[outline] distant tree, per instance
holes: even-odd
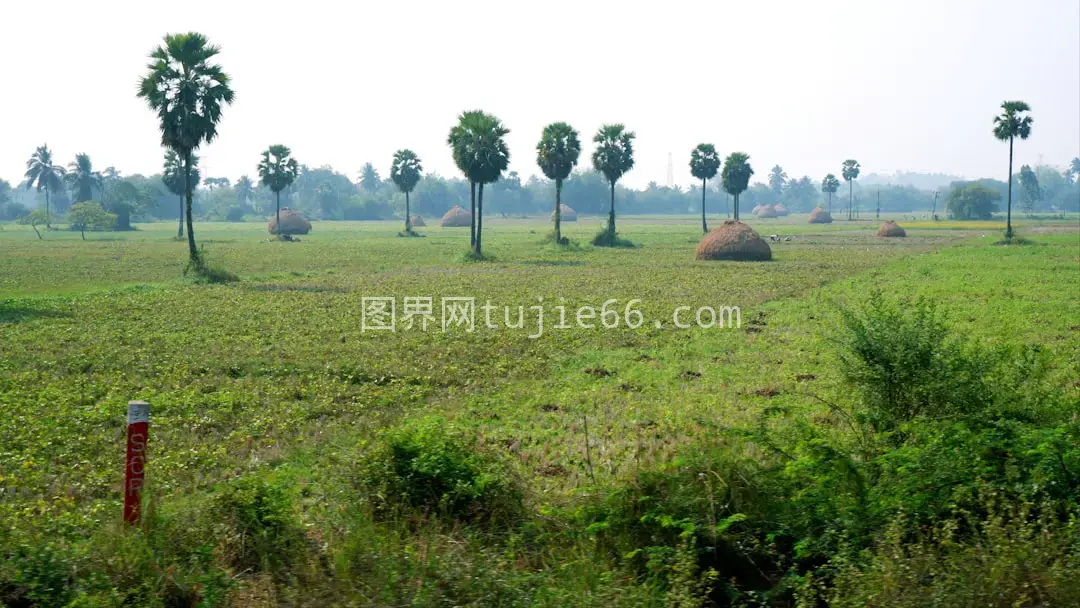
[[[179,197],[180,205],[178,227],[178,238],[183,238],[184,234],[185,204],[185,195],[188,195],[200,180],[200,174],[198,166],[199,158],[196,154],[189,154],[189,161],[186,167],[181,157],[173,150],[169,149],[165,152],[162,180],[168,190]],[[190,201],[187,207],[190,211]]]
[[[779,202],[781,196],[788,178],[788,176],[780,165],[775,165],[771,170],[769,175],[768,182],[770,188],[775,198],[775,202]]]
[[[754,173],[749,161],[750,156],[741,152],[733,152],[726,158],[721,174],[721,178],[724,190],[733,196],[734,202],[734,220],[739,222],[739,206],[740,194],[747,189],[749,182]]]
[[[74,203],[68,212],[68,221],[72,228],[79,230],[84,241],[86,229],[97,230],[109,230],[114,226],[117,218],[115,214],[108,213],[99,203],[91,200]]]
[[[1075,183],[1080,176],[1080,157],[1074,157],[1065,171],[1066,177],[1066,181],[1070,184]]]
[[[1006,239],[1011,239],[1013,234],[1011,222],[1013,145],[1015,137],[1025,140],[1030,136],[1033,120],[1031,116],[1027,115],[1031,110],[1029,105],[1022,101],[1006,101],[1001,104],[1002,113],[994,117],[994,125],[993,134],[999,141],[1009,141],[1009,169],[1007,209],[1007,226],[1005,235]]]
[[[706,217],[706,202],[707,181],[715,177],[721,166],[721,160],[713,144],[701,143],[691,152],[690,167],[692,176],[702,181],[702,199],[701,203],[702,221],[702,228],[704,233],[708,233]]]
[[[261,183],[269,188],[275,194],[275,226],[279,227],[278,233],[280,234],[280,192],[293,183],[299,172],[299,164],[291,155],[290,149],[283,145],[272,145],[263,152],[262,158],[257,168]]]
[[[115,230],[131,230],[130,218],[133,213],[150,208],[161,193],[157,187],[145,182],[137,182],[132,179],[120,179],[117,173],[115,179],[106,178],[106,188],[107,196],[102,196],[107,200],[102,202],[105,210],[116,215]]]
[[[1025,210],[1030,218],[1033,215],[1036,205],[1042,198],[1042,194],[1037,176],[1029,165],[1023,165],[1020,170],[1019,176],[1019,180],[1022,190],[1022,198]]]
[[[637,137],[634,132],[626,130],[624,124],[608,124],[600,127],[592,139],[596,146],[592,156],[593,167],[598,172],[604,175],[610,186],[610,207],[608,223],[608,237],[611,242],[615,242],[616,235],[615,194],[615,189],[617,181],[634,167],[633,148],[633,140]]]
[[[475,201],[473,205],[472,244],[477,255],[482,255],[483,185],[497,181],[509,163],[509,151],[504,138],[509,131],[498,118],[480,111],[468,111],[459,116],[459,122],[451,130],[448,139],[455,162],[469,180],[471,193],[476,192]]]
[[[823,178],[821,186],[821,191],[827,194],[828,200],[828,208],[827,210],[830,214],[832,210],[831,206],[833,194],[839,189],[840,183],[836,176],[830,173]]]
[[[391,179],[401,192],[405,194],[406,205],[405,212],[405,233],[410,235],[413,231],[411,216],[410,194],[419,182],[423,169],[419,157],[412,151],[408,149],[399,149],[394,155],[390,172]]]
[[[812,210],[813,205],[817,196],[815,185],[809,176],[804,176],[801,178],[788,180],[784,192],[784,197],[789,207],[793,210],[808,211]]]
[[[855,216],[852,192],[853,181],[858,178],[861,169],[858,161],[853,159],[844,160],[842,167],[842,178],[849,183],[849,195],[848,220],[852,220]]]
[[[370,194],[375,194],[378,190],[381,184],[381,180],[375,167],[369,161],[361,168],[360,187]]]
[[[251,179],[246,175],[242,175],[238,180],[235,186],[235,191],[237,202],[240,206],[244,207],[248,206],[253,199],[255,194],[254,189],[254,185]]]
[[[548,125],[543,129],[540,140],[537,145],[537,163],[544,175],[555,182],[554,225],[555,244],[562,244],[561,229],[561,196],[564,182],[569,176],[578,162],[581,149],[578,132],[566,122],[557,122]]]
[[[44,223],[47,228],[51,227],[50,200],[50,192],[56,192],[62,188],[62,178],[65,172],[63,168],[53,164],[52,155],[46,144],[37,148],[27,163],[27,170],[25,174],[27,190],[34,186],[39,193],[43,188],[45,192],[45,203]]]
[[[7,181],[0,178],[0,220],[11,219],[11,184]],[[3,230],[2,224],[0,224],[0,230]]]
[[[203,182],[212,192],[215,187],[228,188],[231,184],[229,178],[225,177],[208,177],[203,180]]]
[[[31,212],[27,215],[23,216],[18,219],[18,223],[22,225],[30,225],[35,232],[39,240],[44,240],[38,228],[39,225],[46,224],[49,220],[47,212],[39,208]]]
[[[232,103],[235,94],[229,86],[229,78],[220,66],[210,61],[220,52],[219,47],[210,44],[201,33],[166,34],[163,46],[158,46],[151,54],[147,73],[140,82],[138,96],[144,99],[159,118],[162,145],[176,152],[183,164],[185,176],[185,212],[188,232],[189,258],[194,265],[200,262],[193,231],[192,212],[193,188],[199,183],[191,181],[194,151],[204,143],[211,143],[217,134],[217,127],[224,106]]]
[[[76,154],[76,160],[69,164],[67,173],[64,178],[76,202],[88,201],[93,199],[93,189],[101,190],[103,181],[100,173],[93,170],[92,163],[88,155],[84,153]]]
[[[947,205],[948,210],[954,219],[963,220],[987,220],[992,218],[993,212],[997,210],[997,204],[1001,197],[1000,193],[985,185],[976,182],[957,185],[950,190]]]

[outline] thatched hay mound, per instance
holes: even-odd
[[[775,218],[779,216],[776,210],[774,205],[762,205],[760,209],[757,214],[757,218]]]
[[[764,206],[759,204],[753,207],[752,212],[751,210],[752,215],[758,215],[761,211],[763,207]]]
[[[809,223],[820,224],[825,224],[832,223],[833,219],[830,213],[821,207],[816,207],[811,213],[809,217]]]
[[[410,223],[412,227],[425,227],[426,223],[421,215],[413,214],[410,218]]]
[[[876,235],[880,237],[906,237],[906,231],[894,221],[890,220],[886,220],[878,229]]]
[[[696,260],[736,260],[763,261],[772,259],[771,249],[767,242],[749,226],[734,220],[726,220],[718,227],[711,231],[701,239],[696,250]]]
[[[271,216],[268,225],[268,230],[270,234],[277,235],[305,235],[309,233],[312,227],[310,223],[301,212],[286,207],[282,207],[280,211],[281,230],[279,232],[277,222],[278,220],[277,215]]]
[[[576,212],[566,204],[560,204],[560,222],[576,222],[578,219]],[[549,218],[554,222],[555,216],[554,211]]]
[[[773,208],[779,218],[790,214],[790,212],[783,204],[777,204],[773,206]]]
[[[455,205],[442,217],[440,226],[445,227],[467,227],[472,225],[472,215],[469,211],[458,205]]]

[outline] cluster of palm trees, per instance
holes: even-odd
[[[66,185],[70,192],[75,203],[93,200],[93,188],[104,193],[105,183],[118,177],[116,170],[110,166],[103,172],[95,171],[89,155],[81,153],[76,154],[75,160],[69,164],[67,168],[54,164],[52,154],[46,143],[35,150],[28,161],[25,176],[27,189],[36,188],[39,192],[44,191],[45,197],[45,223],[47,228],[51,228],[51,195],[59,191]]]

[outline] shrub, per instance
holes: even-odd
[[[233,207],[229,208],[225,215],[225,219],[230,222],[243,222],[245,214],[245,208],[238,206]]]
[[[428,420],[388,431],[382,436],[376,448],[363,459],[357,473],[357,483],[368,495],[377,514],[389,515],[401,510],[415,511],[469,522],[488,523],[507,523],[518,517],[522,509],[521,491],[508,472],[491,456],[481,452],[469,441],[444,429],[445,423],[439,420]]]
[[[621,237],[616,233],[610,232],[606,227],[602,227],[594,237],[591,242],[593,246],[602,247],[629,248],[633,248],[636,246],[630,241]]]
[[[215,536],[219,539],[221,554],[234,568],[273,572],[289,565],[302,547],[303,534],[289,495],[282,486],[257,476],[245,476],[229,483],[213,498],[211,514],[216,524]]]

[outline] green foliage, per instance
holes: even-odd
[[[1016,137],[1025,140],[1030,136],[1033,119],[1028,113],[1032,110],[1029,105],[1022,101],[1006,101],[1001,104],[1002,113],[994,117],[994,125],[993,134],[999,141],[1008,141]]]
[[[432,418],[385,432],[375,448],[365,455],[356,472],[356,483],[378,513],[389,515],[402,511],[411,511],[469,522],[488,524],[512,524],[522,513],[522,495],[516,481],[493,457],[480,451],[471,441],[445,430],[445,421]]]
[[[42,236],[37,227],[40,225],[47,225],[49,221],[49,216],[45,210],[41,209],[35,209],[35,210],[19,218],[17,222],[21,225],[30,225],[33,229],[39,240],[42,240]]]
[[[282,483],[272,481],[256,475],[250,475],[239,478],[224,485],[211,501],[211,510],[216,527],[215,536],[220,544],[219,550],[226,562],[236,569],[275,572],[290,565],[302,549],[303,533],[287,489]]]
[[[770,171],[768,182],[769,187],[772,191],[774,197],[779,198],[782,194],[789,177],[780,165],[775,165]]]
[[[375,194],[379,189],[381,185],[381,180],[377,171],[372,163],[368,162],[361,168],[360,185],[361,189],[370,194]],[[390,175],[393,180],[393,168]],[[394,180],[396,185],[398,180]],[[402,187],[398,183],[399,188]]]
[[[49,208],[49,194],[58,191],[62,188],[63,167],[53,164],[51,153],[46,144],[37,148],[27,163],[27,169],[25,174],[26,182],[26,188],[36,187],[39,192],[44,189],[46,197],[45,222],[47,226],[51,224],[51,216]]]
[[[448,140],[455,162],[469,180],[476,183],[491,183],[497,181],[509,163],[509,150],[504,138],[510,132],[499,119],[482,111],[476,110],[463,112],[459,117],[458,124],[451,129]]]
[[[93,170],[92,163],[88,155],[84,153],[76,154],[76,160],[69,164],[69,169],[64,177],[73,194],[74,202],[90,201],[93,197],[93,189],[103,190],[104,183],[102,174]]]
[[[390,173],[391,179],[400,190],[405,193],[411,192],[419,181],[423,170],[421,162],[413,151],[406,149],[402,149],[395,152]]]
[[[68,213],[68,221],[72,228],[81,232],[84,239],[86,230],[98,231],[109,230],[115,226],[117,215],[107,212],[98,202],[88,200],[73,204]]]
[[[698,179],[705,180],[711,179],[715,177],[721,165],[721,160],[713,144],[701,143],[692,151],[689,165],[693,176]]]
[[[240,281],[240,277],[224,268],[222,265],[211,260],[203,253],[194,260],[190,260],[184,271],[185,276],[190,275],[196,284],[220,284],[231,283]]]
[[[594,236],[590,242],[593,246],[600,247],[625,248],[634,248],[635,244],[631,241],[614,233],[608,227],[602,227]]]
[[[581,149],[577,131],[566,122],[557,122],[545,126],[542,132],[541,138],[537,145],[537,163],[544,175],[553,180],[563,180],[567,178],[577,164]]]
[[[612,185],[634,167],[633,146],[633,140],[637,137],[634,132],[626,130],[625,126],[621,124],[602,125],[592,139],[596,146],[592,156],[594,170],[604,175],[605,179]]]
[[[722,183],[724,190],[733,196],[737,196],[747,189],[751,177],[755,174],[749,163],[749,155],[741,152],[735,152],[730,154],[725,161],[721,175]]]
[[[998,208],[998,203],[1001,197],[997,191],[979,183],[969,183],[961,186],[957,185],[951,189],[948,196],[947,207],[952,217],[959,220],[986,220],[991,219],[993,214]]]
[[[834,174],[828,173],[823,179],[821,185],[821,191],[830,194],[837,192],[841,184]]]
[[[162,181],[170,192],[178,196],[185,196],[188,185],[185,174],[183,159],[173,149],[168,149],[165,153],[163,166]],[[201,178],[198,167],[199,161],[198,155],[193,154],[190,156],[191,162],[190,184],[193,189],[200,182]]]
[[[278,144],[271,146],[262,153],[262,157],[258,165],[258,172],[262,184],[268,187],[276,194],[288,187],[296,180],[299,172],[299,165],[295,158],[291,157],[291,152],[289,148],[283,145]]]
[[[861,170],[859,162],[853,159],[848,159],[843,162],[842,169],[842,176],[844,180],[850,182],[858,178]]]

